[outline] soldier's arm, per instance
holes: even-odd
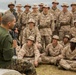
[[[35,49],[34,47],[35,51],[34,49],[35,57],[35,61],[39,61],[38,60],[40,56],[40,53],[37,47],[35,46],[37,45],[34,45]]]
[[[70,13],[70,26],[73,27],[74,25],[73,21],[74,21],[73,15],[74,14]]]
[[[61,27],[60,25],[60,21],[59,18],[62,12],[61,10],[57,17],[56,25],[57,31],[59,31]]]
[[[61,53],[60,58],[65,58],[66,57],[66,53],[67,47],[66,47],[62,49]]]
[[[22,13],[20,18],[20,22],[23,26],[23,20],[22,22],[23,18],[23,13]]]
[[[41,43],[41,36],[39,31],[37,27],[36,28],[36,42]]]
[[[55,29],[55,27],[54,18],[52,14],[50,14],[51,16],[51,24],[50,25],[52,26],[50,26],[53,32]]]
[[[7,35],[4,40],[3,43],[3,55],[4,59],[2,60],[7,61],[8,61],[12,59],[13,55],[14,50],[13,52],[13,45],[12,47],[13,41],[11,39],[9,35]]]
[[[27,44],[24,44],[18,54],[18,59],[22,59],[26,53],[25,49],[25,45]]]
[[[45,50],[43,51],[45,52],[41,55],[46,56],[49,54],[49,46],[51,45],[47,45]]]
[[[35,49],[34,47],[35,51],[34,50],[35,55],[35,60],[34,65],[37,66],[38,66],[38,62],[40,55],[38,48],[37,49],[36,45],[34,45]]]
[[[25,44],[26,43],[27,35],[26,37],[27,33],[26,35],[27,31],[25,30],[27,29],[26,27],[23,31],[23,33],[22,44]]]
[[[60,47],[60,54],[57,56],[58,60],[62,59],[64,55],[62,55],[63,48],[62,44]],[[63,52],[63,54],[64,54],[64,53]]]

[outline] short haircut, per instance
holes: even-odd
[[[4,14],[2,18],[2,23],[3,25],[7,25],[8,22],[12,22],[14,20],[15,16],[12,14]]]

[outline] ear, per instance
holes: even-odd
[[[11,24],[12,23],[8,22],[7,25],[10,26]]]

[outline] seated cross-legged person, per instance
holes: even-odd
[[[68,35],[66,35],[64,36],[62,41],[60,41],[60,43],[63,47],[63,48],[69,45],[70,43],[70,36]]]
[[[63,68],[63,69],[76,71],[76,38],[72,38],[70,41],[70,45],[64,48],[62,52],[62,58],[59,63],[59,66]]]
[[[50,63],[56,65],[57,65],[59,59],[59,55],[60,55],[63,48],[62,45],[60,45],[59,41],[58,43],[59,37],[56,35],[54,35],[52,39],[52,43],[48,44],[45,50],[45,53],[41,54],[41,62],[44,63]]]
[[[36,42],[34,40],[36,39],[32,36],[28,36],[30,37],[27,39],[27,41],[22,47],[18,54],[18,58],[21,59],[23,59],[25,62],[26,60],[31,62],[36,66],[38,66],[38,59],[40,55],[39,51],[34,42]]]

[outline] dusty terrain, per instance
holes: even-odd
[[[59,70],[56,66],[50,65],[40,65],[37,69],[36,67],[37,73],[39,75],[76,75],[76,72],[63,70]]]

